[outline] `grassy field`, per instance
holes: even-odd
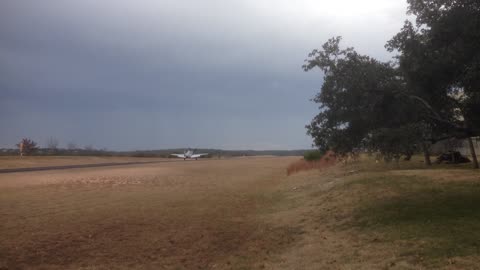
[[[0,176],[0,269],[147,269],[480,269],[480,210],[480,172],[469,169],[469,165],[453,166],[443,165],[425,169],[419,159],[387,165],[364,158],[359,162],[300,172],[287,176],[287,166],[298,161],[299,157],[264,158],[178,162],[116,167],[6,174]]]
[[[305,237],[291,251],[284,253],[285,263],[281,264],[283,269],[480,269],[480,211],[478,207],[480,200],[480,172],[470,169],[470,165],[436,165],[426,170],[418,157],[411,161],[394,164],[375,164],[372,160],[365,158],[359,162],[332,167],[321,172],[315,171],[302,172],[293,176],[289,181],[296,181],[295,191],[290,192],[290,205],[296,205],[291,211],[304,219],[302,230],[306,231]]]

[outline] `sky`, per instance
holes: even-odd
[[[300,68],[311,49],[318,48],[332,36],[343,36],[343,46],[353,46],[358,52],[388,61],[392,57],[384,48],[386,41],[399,31],[406,17],[407,0],[201,0],[41,0],[1,0],[0,5],[0,148],[12,148],[21,138],[29,137],[44,147],[49,137],[55,137],[63,148],[70,142],[80,147],[91,146],[113,150],[130,150],[195,147],[245,150],[304,149],[311,147],[312,141],[306,134],[306,126],[318,111],[318,105],[310,101],[321,88],[322,76],[319,70],[306,72]]]

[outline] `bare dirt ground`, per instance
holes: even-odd
[[[461,167],[422,169],[418,161],[387,167],[366,162],[335,166],[321,170],[313,170],[286,176],[287,165],[298,161],[298,157],[264,157],[138,165],[115,167],[4,174],[0,178],[0,269],[117,269],[480,269],[480,212],[476,210],[480,200],[480,172]]]

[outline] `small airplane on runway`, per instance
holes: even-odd
[[[198,158],[203,156],[208,155],[208,153],[204,153],[196,154],[195,155],[194,150],[188,149],[186,150],[185,150],[183,154],[171,154],[169,155],[175,156],[179,158],[183,158],[184,160],[189,159],[193,159],[197,160]]]

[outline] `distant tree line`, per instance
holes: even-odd
[[[474,165],[478,169],[478,162],[471,138],[480,135],[480,0],[408,0],[408,13],[416,16],[415,24],[407,20],[401,30],[386,45],[387,50],[398,54],[393,62],[383,62],[359,53],[352,48],[342,48],[340,44],[341,38],[337,37],[328,40],[321,48],[310,53],[303,67],[306,72],[318,67],[324,74],[324,81],[321,90],[313,100],[319,104],[320,111],[307,127],[307,133],[313,137],[314,143],[321,151],[332,150],[340,154],[345,154],[358,149],[380,152],[386,160],[398,159],[403,156],[408,158],[416,151],[423,151],[426,165],[431,165],[429,149],[432,143],[451,138],[468,140]]]
[[[23,155],[46,156],[50,155],[69,156],[114,156],[137,157],[151,157],[174,158],[169,154],[174,153],[181,153],[186,149],[181,149],[177,148],[173,149],[147,150],[123,151],[113,151],[105,149],[97,149],[91,145],[88,145],[82,148],[76,146],[76,144],[72,142],[67,143],[67,147],[63,148],[59,147],[59,141],[51,136],[46,142],[46,148],[39,147],[37,143],[27,137],[23,139],[15,146],[18,148],[6,149],[0,149],[0,155],[19,155],[23,150]],[[210,149],[205,148],[203,149],[195,149],[196,152],[200,152],[209,153],[208,158],[235,157],[242,156],[260,156],[264,155],[281,156],[303,156],[308,150],[232,150]]]
[[[67,147],[63,148],[59,147],[60,144],[58,139],[54,137],[50,137],[46,140],[45,147],[41,147],[33,140],[29,138],[23,138],[20,142],[16,144],[16,148],[12,149],[0,149],[0,155],[34,155],[38,156],[45,155],[81,155],[85,156],[90,155],[99,155],[108,156],[115,155],[116,152],[105,149],[95,149],[92,145],[88,145],[83,148],[77,147],[75,143],[71,142],[67,143]]]

